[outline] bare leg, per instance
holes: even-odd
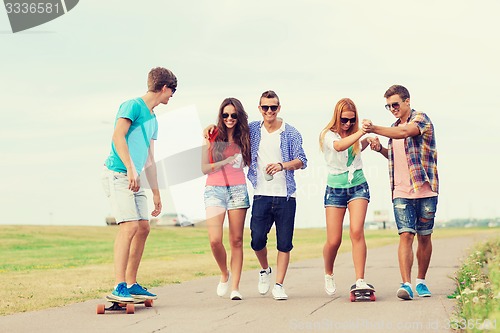
[[[323,249],[324,264],[325,270],[325,274],[331,275],[333,272],[334,262],[339,248],[341,244],[342,238],[342,229],[343,219],[345,214],[346,208],[328,207],[325,208],[326,220],[326,233],[327,239]]]
[[[232,290],[239,290],[239,285],[241,274],[243,262],[243,240],[244,226],[247,209],[236,209],[228,211],[229,227],[229,238],[231,249],[231,260],[232,282]]]
[[[132,221],[128,222],[123,222],[118,225],[119,230],[115,239],[114,250],[115,283],[117,284],[126,281],[126,276],[127,264],[129,260],[129,255],[132,241],[138,229],[138,221]]]
[[[221,207],[209,207],[206,209],[207,217],[207,224],[209,240],[213,256],[218,265],[221,272],[221,281],[223,282],[227,281],[229,277],[228,273],[227,264],[227,254],[225,248],[223,244],[223,224],[225,216],[225,209]]]
[[[430,263],[432,252],[432,247],[431,234],[427,235],[417,235],[418,244],[417,249],[417,253],[416,253],[418,265],[418,271],[417,278],[421,279],[425,279],[428,268]]]
[[[364,279],[367,251],[366,243],[364,235],[364,225],[368,203],[368,201],[364,199],[358,199],[351,201],[348,205],[350,220],[350,235],[352,247],[352,254],[356,277],[356,279]]]
[[[401,275],[403,283],[407,282],[411,282],[411,270],[412,268],[414,255],[412,246],[414,238],[414,234],[408,232],[404,232],[400,235],[400,239],[398,251],[398,255],[400,270]]]
[[[263,249],[259,251],[255,251],[256,256],[263,270],[269,267],[269,265],[267,255],[267,246]]]
[[[137,232],[136,232],[131,244],[126,273],[126,281],[129,285],[133,284],[137,282],[137,274],[144,250],[146,241],[150,231],[149,221],[145,220],[139,220]]]
[[[284,252],[278,251],[277,258],[276,283],[283,284],[286,274],[289,263],[290,256],[290,252]]]

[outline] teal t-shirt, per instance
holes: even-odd
[[[348,188],[355,187],[367,181],[362,170],[355,170],[351,183],[348,182],[348,172],[343,172],[345,173],[334,175],[329,173],[327,180],[327,185],[332,188]],[[355,157],[353,154],[353,148],[352,146],[348,148],[348,157],[347,166],[349,167],[352,163]]]
[[[155,114],[150,111],[142,98],[136,98],[123,103],[120,107],[116,117],[115,124],[119,118],[126,118],[132,121],[130,128],[126,135],[126,139],[130,155],[138,174],[142,172],[148,156],[148,151],[151,139],[156,140],[158,131],[158,123]],[[112,142],[110,154],[104,164],[111,170],[118,172],[125,172],[127,171],[116,150],[114,143]]]

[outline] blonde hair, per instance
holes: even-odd
[[[351,111],[355,113],[356,120],[350,127],[347,131],[346,135],[350,135],[354,133],[359,130],[359,119],[357,109],[354,103],[351,99],[347,98],[343,98],[337,102],[334,111],[332,118],[326,126],[321,132],[319,138],[319,142],[321,151],[323,151],[324,138],[327,131],[331,131],[336,133],[340,133],[341,124],[340,119],[343,111]],[[353,145],[353,154],[355,155],[360,152],[360,144],[358,139]]]

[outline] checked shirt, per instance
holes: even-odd
[[[412,110],[407,121],[408,123],[412,122],[416,124],[420,131],[420,135],[409,137],[405,139],[405,149],[410,175],[410,182],[415,192],[427,181],[430,185],[432,191],[438,193],[439,189],[439,183],[437,167],[437,153],[434,127],[430,119],[425,113]],[[388,140],[388,155],[391,190],[394,190],[394,156],[392,150],[392,139]],[[401,119],[399,119],[390,127],[395,127],[399,125]]]

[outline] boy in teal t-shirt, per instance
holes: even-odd
[[[114,251],[115,280],[116,286],[112,293],[108,298],[123,302],[132,301],[136,298],[149,299],[156,299],[156,295],[148,291],[137,283],[137,273],[149,231],[149,221],[146,195],[144,189],[140,185],[139,175],[144,170],[153,195],[154,209],[150,215],[157,216],[161,213],[162,206],[158,185],[156,167],[153,154],[154,150],[154,142],[157,138],[158,123],[153,109],[160,104],[167,104],[177,88],[177,79],[171,71],[157,66],[148,73],[148,92],[141,97],[124,102],[120,107],[116,117],[110,154],[106,160],[103,177],[103,185],[106,195],[110,198],[113,214],[119,226],[118,234],[115,240]]]
[[[137,98],[124,102],[120,107],[115,121],[115,125],[120,118],[130,119],[131,123],[126,139],[130,155],[138,174],[142,171],[148,156],[148,152],[150,145],[150,140],[156,140],[158,132],[158,123],[155,114],[150,111],[142,98]],[[105,163],[109,170],[126,173],[127,169],[117,153],[114,142],[112,142],[111,152]]]

